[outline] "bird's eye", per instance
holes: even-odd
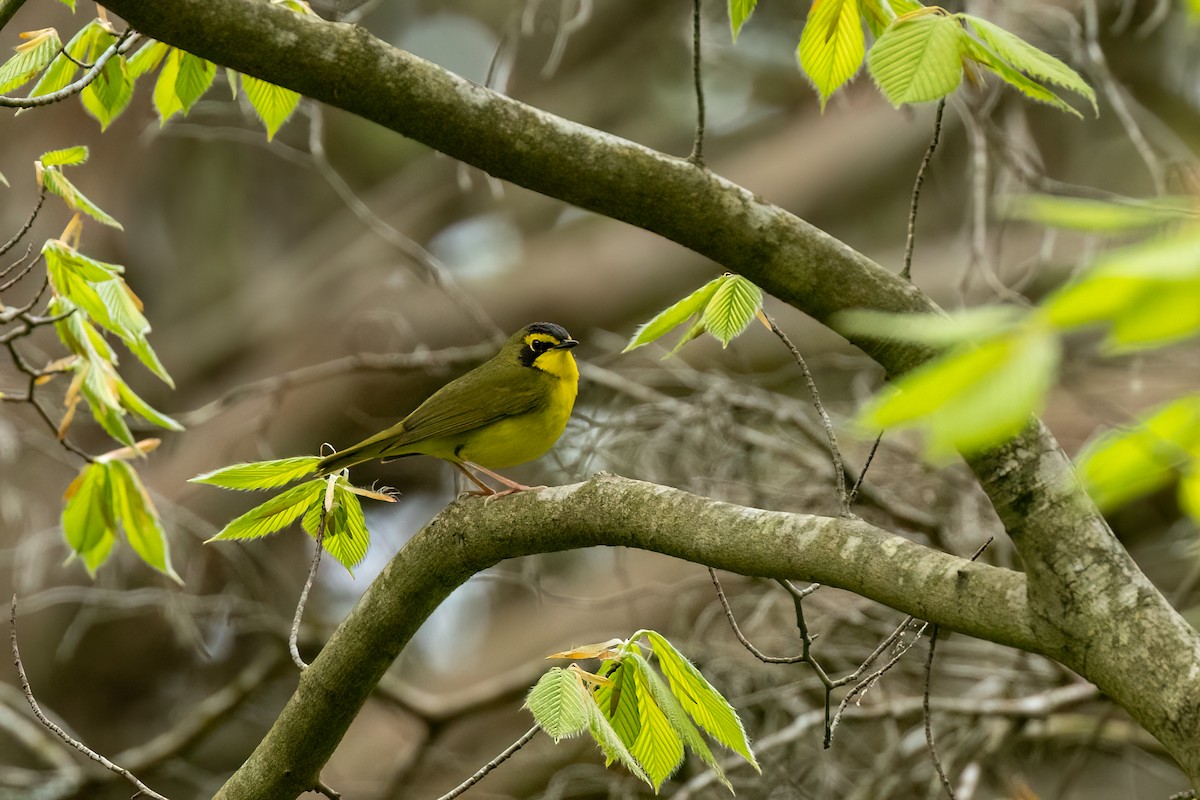
[[[540,340],[533,340],[530,344],[531,349],[535,352],[540,353],[545,351],[549,347],[549,343],[547,341],[538,339]]]

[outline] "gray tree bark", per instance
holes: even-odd
[[[1026,576],[971,564],[856,523],[744,509],[666,489],[612,479],[512,498],[486,506],[470,502],[449,507],[395,558],[302,678],[296,694],[257,750],[220,792],[222,798],[290,798],[309,788],[371,688],[424,617],[456,586],[475,572],[506,557],[590,545],[644,547],[747,574],[822,580],[965,633],[1051,656],[1092,681],[1158,738],[1200,789],[1200,635],[1177,614],[1133,562],[1078,484],[1068,458],[1036,419],[1014,441],[970,461],[1024,562]],[[480,87],[371,36],[361,28],[304,17],[262,0],[107,0],[104,4],[146,35],[364,117],[501,178],[665,236],[751,279],[772,294],[835,329],[837,312],[858,308],[914,313],[937,310],[920,291],[822,231],[740,187],[686,161],[562,119]],[[931,354],[920,346],[850,338],[894,375],[924,362]]]

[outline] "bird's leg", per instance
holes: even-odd
[[[542,486],[529,486],[516,482],[473,462],[465,462],[466,464],[509,488],[498,492],[491,492],[492,496],[487,499],[493,499],[517,492],[546,487]],[[478,484],[478,479],[475,479]]]
[[[472,482],[481,489],[478,492],[472,491],[466,493],[469,494],[486,497],[496,494],[495,490],[488,486],[484,483],[461,463],[457,462],[450,462],[458,469]]]

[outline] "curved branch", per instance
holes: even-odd
[[[449,506],[403,547],[300,677],[298,689],[257,749],[221,790],[217,798],[292,797],[314,786],[320,771],[377,682],[429,614],[456,588],[475,574],[507,558],[593,546],[623,546],[653,551],[747,575],[812,581],[849,590],[952,629],[1035,652],[1042,650],[1027,603],[1024,576],[1014,571],[976,563],[924,547],[857,520],[765,511],[716,501],[663,486],[611,476],[599,476],[585,483],[523,493],[493,503],[474,499]]]

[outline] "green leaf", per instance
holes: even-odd
[[[184,114],[188,113],[201,96],[207,91],[214,81],[216,73],[216,68],[214,63],[189,53],[184,52],[179,63],[175,86],[175,93]]]
[[[156,410],[132,390],[125,382],[118,377],[115,387],[122,407],[131,412],[137,414],[149,422],[165,429],[176,431],[181,431],[185,428],[174,419]]]
[[[268,140],[272,140],[276,132],[294,111],[301,96],[296,92],[244,74],[241,80],[246,96],[257,115],[266,127]]]
[[[1125,429],[1110,431],[1085,446],[1076,459],[1077,470],[1086,488],[1102,511],[1108,511],[1167,486],[1182,474],[1195,481],[1196,466],[1200,461],[1200,394],[1190,394],[1151,409],[1132,425]],[[1192,483],[1180,486],[1181,501],[1191,502]]]
[[[1004,441],[1019,432],[1040,407],[1054,377],[1060,353],[1058,338],[1046,326],[1032,325],[1022,329],[1006,332],[976,346],[964,345],[908,373],[876,395],[861,411],[857,420],[862,428],[920,427],[927,433],[927,454],[935,460],[945,460],[955,452],[972,453]]]
[[[819,92],[822,112],[829,97],[857,73],[862,64],[865,52],[864,36],[860,16],[858,0],[814,0],[801,36],[797,56],[802,70]]]
[[[593,705],[575,673],[569,669],[554,667],[542,676],[528,694],[523,706],[529,709],[538,725],[557,743],[562,739],[577,735],[590,725],[588,706]]]
[[[1186,339],[1200,332],[1200,277],[1187,281],[1150,281],[1145,284],[1137,299],[1116,318],[1102,346],[1108,353],[1122,353],[1165,345]]]
[[[170,48],[163,59],[162,68],[156,81],[153,96],[153,102],[162,126],[175,114],[183,111],[183,105],[178,97],[176,86],[179,75],[180,65],[184,56],[184,52],[176,48]]]
[[[757,0],[728,0],[728,12],[730,20],[732,38],[735,43],[742,27],[752,14],[757,4]]]
[[[622,352],[628,352],[658,339],[693,316],[702,314],[704,309],[718,289],[726,279],[724,275],[710,281],[689,295],[658,314],[648,322],[641,326]]]
[[[47,190],[63,198],[69,208],[80,211],[102,223],[118,229],[123,230],[121,224],[93,203],[85,196],[59,171],[55,168],[47,168],[42,173],[42,181]]]
[[[730,341],[745,330],[755,316],[762,303],[762,292],[758,287],[746,278],[736,275],[727,275],[705,307],[703,314],[703,320],[706,330],[721,342],[723,347],[727,347]]]
[[[314,474],[321,459],[317,456],[305,456],[258,462],[242,463],[219,469],[191,478],[189,482],[198,483],[238,490],[256,490],[280,487]]]
[[[66,45],[64,51],[56,56],[30,93],[30,97],[42,96],[59,90],[71,82],[79,68],[75,61],[85,62],[94,37],[107,32],[102,23],[97,19],[90,22],[78,31]]]
[[[115,533],[115,517],[108,485],[109,480],[108,465],[96,462],[85,465],[64,493],[64,505],[61,522],[65,539],[75,554],[81,555],[94,550],[107,538],[111,538]]]
[[[259,538],[281,530],[302,516],[313,503],[322,503],[325,489],[325,480],[318,479],[303,483],[285,491],[234,519],[208,541]]]
[[[21,37],[29,40],[15,47],[16,54],[0,67],[0,93],[5,93],[28,82],[49,65],[58,53],[62,45],[56,31],[52,27],[40,30],[22,33]]]
[[[81,92],[81,101],[86,111],[99,121],[102,132],[128,107],[133,95],[133,79],[129,76],[124,58],[120,56],[114,56],[107,61],[99,74]]]
[[[933,12],[914,17],[896,20],[876,42],[867,56],[868,69],[876,83],[889,101],[896,107],[906,103],[916,103],[941,99],[955,90],[962,79],[962,58],[969,37],[957,21]]]
[[[757,770],[761,772],[740,719],[732,707],[691,662],[682,655],[666,638],[650,630],[647,635],[660,665],[670,684],[671,690],[689,716],[711,736],[724,746],[738,753]]]
[[[612,681],[611,685],[599,685],[594,694],[595,700],[612,725],[623,743],[628,747],[632,747],[638,736],[641,726],[634,676],[635,668],[629,660],[622,660],[608,676]]]
[[[73,12],[75,11],[75,0],[59,0],[59,2],[66,6]]]
[[[1028,77],[1005,61],[981,42],[967,38],[966,54],[969,58],[988,69],[1029,98],[1052,106],[1082,119],[1082,114],[1052,91]]]
[[[712,752],[680,703],[663,680],[640,653],[631,653],[629,658],[633,660],[645,687],[654,701],[685,745],[713,770],[718,780],[732,792],[732,787]]]
[[[605,757],[607,765],[617,761],[624,765],[631,773],[641,780],[651,785],[651,781],[592,697],[588,695],[585,704],[585,711],[587,715],[587,726],[589,731]]]
[[[957,14],[958,18],[968,22],[982,41],[1011,67],[1034,78],[1059,86],[1082,96],[1090,102],[1094,112],[1098,114],[1098,109],[1095,92],[1077,72],[1063,62],[1035,47],[1014,34],[982,18],[967,14]]]
[[[369,545],[369,534],[360,502],[357,496],[343,485],[344,481],[340,480],[335,488],[334,501],[329,527],[323,538],[323,547],[350,572],[363,560]],[[315,537],[316,533],[315,529],[308,532]]]
[[[182,584],[182,580],[175,571],[170,562],[168,543],[156,510],[138,475],[128,463],[122,460],[115,460],[108,463],[110,484],[116,517],[119,521],[132,548],[147,564]]]
[[[153,40],[143,45],[136,53],[127,60],[128,73],[131,80],[135,80],[144,74],[152,71],[160,65],[170,49],[169,45]]]
[[[839,313],[834,321],[834,326],[839,333],[877,339],[913,342],[939,348],[967,342],[978,341],[1009,329],[1027,316],[1027,311],[1013,306],[996,305],[966,309],[943,314],[909,314],[860,309]]]
[[[626,684],[626,691],[635,694],[641,725],[636,740],[630,749],[633,756],[644,769],[656,793],[660,790],[663,782],[673,774],[684,761],[684,748],[682,739],[655,701],[648,685],[644,672],[632,667],[634,682]]]
[[[1195,217],[1195,212],[1191,207],[1193,200],[1181,197],[1144,200],[1100,200],[1040,194],[1006,195],[997,199],[997,213],[1005,218],[1033,222],[1050,227],[1096,233],[1121,233],[1165,224]]]
[[[121,443],[131,447],[135,446],[135,440],[124,419],[125,411],[121,404],[117,386],[120,382],[109,362],[81,360],[77,368],[83,375],[80,390],[94,418],[108,434]]]
[[[74,146],[72,147],[49,151],[42,154],[38,159],[44,167],[57,166],[72,166],[84,164],[89,158],[89,149],[85,146]]]

